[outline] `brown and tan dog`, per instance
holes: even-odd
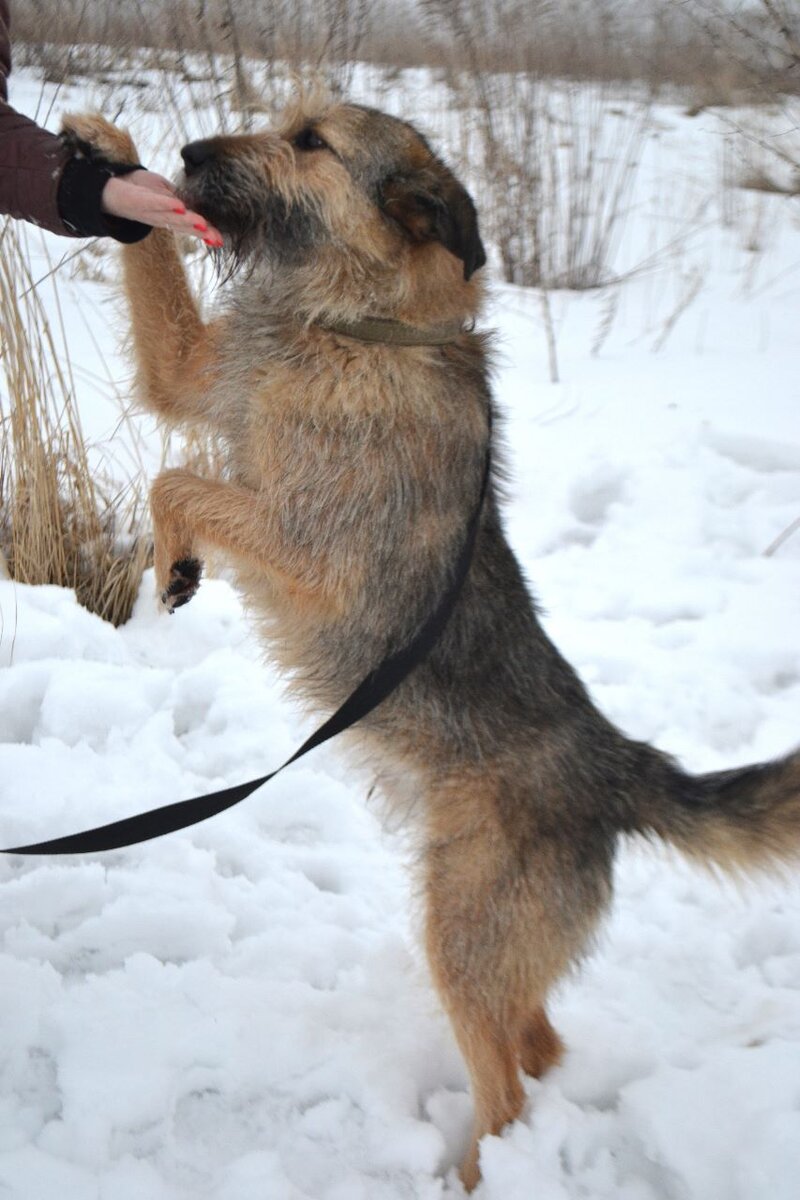
[[[363,106],[321,103],[298,108],[276,132],[217,138],[185,146],[185,198],[223,232],[234,285],[222,317],[202,323],[171,235],[157,231],[124,251],[125,278],[143,401],[171,422],[208,427],[225,445],[227,465],[218,479],[170,469],[156,479],[152,491],[157,585],[168,610],[190,599],[198,585],[204,547],[225,551],[274,654],[292,671],[304,700],[323,711],[334,709],[376,664],[410,639],[442,593],[479,493],[490,409],[486,338],[470,330],[482,299],[477,269],[485,262],[474,207],[466,192],[411,125]],[[586,950],[611,897],[612,862],[620,834],[659,835],[699,859],[741,872],[795,857],[800,849],[800,758],[693,778],[658,751],[625,738],[595,709],[579,679],[546,636],[501,525],[494,484],[486,498],[472,567],[449,623],[431,655],[357,730],[390,800],[407,808],[419,832],[429,966],[470,1071],[476,1110],[474,1138],[461,1171],[468,1189],[478,1182],[478,1141],[520,1115],[524,1098],[519,1069],[537,1077],[558,1061],[563,1048],[544,1011],[548,992]],[[130,138],[97,118],[72,119],[72,134],[114,160],[137,161]]]

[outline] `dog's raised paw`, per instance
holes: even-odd
[[[169,582],[161,594],[161,600],[167,609],[171,613],[191,600],[198,590],[202,573],[202,562],[198,559],[190,557],[175,561],[170,568]]]
[[[87,114],[68,114],[63,117],[61,139],[71,151],[91,160],[99,158],[112,163],[129,164],[138,162],[138,153],[131,137],[127,131],[112,124],[99,114],[89,113]]]

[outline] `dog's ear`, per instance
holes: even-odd
[[[379,191],[379,204],[386,215],[403,227],[415,242],[438,241],[463,262],[465,280],[486,263],[486,256],[479,234],[475,206],[466,190],[445,167],[438,163],[434,166],[405,173],[396,173],[384,180]]]

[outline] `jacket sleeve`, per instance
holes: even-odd
[[[80,237],[107,235],[125,242],[138,241],[149,233],[150,226],[114,217],[103,212],[101,205],[102,192],[110,176],[136,169],[138,164],[117,168],[75,157],[63,145],[57,136],[39,127],[35,122],[15,111],[7,102],[7,82],[11,67],[8,0],[0,0],[0,213],[27,220],[57,234]]]

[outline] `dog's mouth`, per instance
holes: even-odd
[[[206,221],[214,225],[222,233],[229,231],[224,230],[218,216],[212,214],[211,207],[203,203],[202,198],[198,197],[193,189],[176,184],[176,197],[186,209],[198,215]]]
[[[201,163],[192,163],[187,158],[188,146],[182,152],[187,167],[177,184],[178,196],[184,204],[215,226],[226,237],[227,249],[238,262],[256,257],[295,265],[328,238],[314,206],[306,206],[300,197],[291,197],[271,186],[262,173],[260,179],[247,163],[233,157],[209,157]]]
[[[195,177],[189,177],[184,173],[176,180],[176,190],[178,198],[189,209],[197,213],[206,220],[210,222],[223,233],[231,233],[231,229],[226,228],[226,206],[221,201],[221,197],[215,197],[214,193],[220,190],[216,188],[209,188],[207,180]]]
[[[177,184],[178,195],[184,204],[210,222],[224,234],[231,235],[241,233],[244,216],[242,198],[248,190],[240,179],[237,185],[235,162],[219,151],[216,138],[187,144],[181,151],[184,167]]]

